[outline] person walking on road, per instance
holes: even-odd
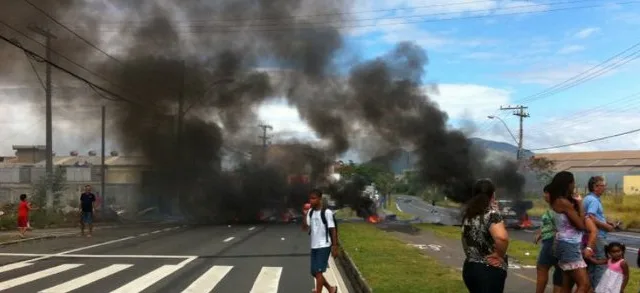
[[[311,274],[315,279],[315,287],[312,292],[321,293],[324,286],[330,293],[336,293],[338,289],[337,286],[331,286],[323,276],[328,266],[328,261],[330,256],[336,257],[338,252],[338,246],[336,226],[334,220],[333,211],[322,207],[322,192],[314,188],[309,197],[309,202],[312,208],[305,214],[304,229],[310,229],[311,255]]]
[[[89,232],[86,237],[91,237],[93,229],[93,213],[95,209],[96,196],[91,192],[91,188],[90,184],[85,186],[85,191],[81,194],[80,198],[81,228],[81,235],[84,236],[85,234],[85,224],[89,225]]]
[[[553,277],[552,280],[554,293],[562,293],[562,271],[558,266],[558,260],[553,251],[556,230],[555,223],[555,213],[550,207],[541,216],[541,226],[534,240],[535,245],[542,241],[542,244],[537,261],[536,268],[537,273],[536,286],[536,293],[544,293],[548,282],[550,267],[554,267]],[[544,200],[548,203],[550,202],[549,185],[548,185],[543,188]]]
[[[495,185],[488,179],[481,179],[474,184],[472,197],[467,203],[463,212],[462,225],[463,229],[462,236],[462,243],[465,256],[462,275],[465,284],[470,293],[503,293],[507,274],[508,262],[506,254],[509,242],[508,234],[502,217],[498,210],[494,209],[492,204],[495,200]]]
[[[33,208],[31,203],[27,201],[27,194],[20,194],[20,202],[18,208],[18,213],[17,220],[19,232],[21,238],[25,238],[25,234],[28,228],[29,220],[28,221],[29,215],[30,210],[36,210],[37,208]]]
[[[598,230],[596,240],[596,244],[594,248],[594,258],[598,259],[602,259],[606,258],[605,247],[606,246],[607,232],[611,232],[615,230],[617,226],[606,221],[604,213],[604,209],[600,198],[604,193],[606,186],[604,178],[600,176],[594,176],[589,179],[587,186],[590,193],[585,196],[583,203],[586,216],[593,220]],[[595,288],[598,284],[603,275],[606,270],[606,265],[601,265],[588,261],[587,264],[587,269],[592,286]]]

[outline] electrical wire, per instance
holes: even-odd
[[[47,63],[53,67],[68,74],[77,79],[116,98],[116,99],[129,102],[136,105],[143,107],[148,107],[137,102],[137,101],[126,98],[120,95],[102,87],[70,71],[54,62],[51,61],[24,47],[16,41],[10,39],[5,36],[0,34],[0,39],[22,50],[26,53],[39,59],[35,60],[41,60],[41,62]]]
[[[541,148],[529,149],[528,150],[532,151],[536,151],[553,149],[584,144],[593,142],[600,141],[616,137],[618,137],[638,132],[640,132],[640,128],[612,135],[597,138],[584,141],[554,146]]]
[[[270,28],[269,26],[259,25],[250,26],[229,26],[224,29],[211,28],[208,26],[193,26],[190,28],[200,28],[200,31],[179,31],[183,33],[236,33],[259,32],[282,32],[294,30],[311,30],[334,29],[363,28],[412,24],[437,22],[454,20],[475,19],[479,19],[499,16],[522,15],[563,11],[592,8],[604,7],[611,4],[623,5],[640,3],[640,1],[627,1],[623,2],[619,2],[585,6],[577,6],[542,10],[538,11],[516,11],[509,13],[504,13],[485,15],[477,15],[457,17],[430,19],[425,19],[392,23],[355,24],[353,25],[326,25],[332,23],[316,23],[319,24],[325,24],[325,26],[320,26],[305,24],[297,26],[297,25],[287,27],[275,28]],[[435,13],[426,15],[414,16],[415,17],[435,16],[440,15]],[[479,10],[475,13],[484,12],[491,12],[492,10]],[[136,27],[128,26],[122,29],[136,29]],[[502,10],[513,9],[515,7],[510,7]],[[521,10],[527,7],[516,7]],[[384,18],[380,18],[376,20],[384,20]],[[460,14],[458,13],[447,13],[450,14]],[[404,16],[405,19],[409,17]],[[531,7],[532,5],[527,6]]]
[[[37,10],[48,18],[68,31],[78,38],[83,41],[90,46],[99,51],[111,59],[117,62],[122,65],[122,62],[109,54],[92,43],[85,38],[81,36],[60,22],[58,20],[42,9],[28,0],[22,0]]]

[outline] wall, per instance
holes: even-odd
[[[106,174],[106,182],[110,184],[139,184],[141,181],[141,169],[133,167],[108,167]]]
[[[624,176],[624,193],[627,194],[640,194],[640,175],[626,175],[628,176]]]
[[[32,148],[34,149],[20,149],[16,151],[16,155],[17,159],[16,163],[30,163],[34,164],[38,162],[42,161],[46,159],[46,155],[45,157],[46,151],[44,150],[40,150],[36,148]]]

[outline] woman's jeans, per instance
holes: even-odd
[[[503,293],[507,274],[506,270],[485,264],[465,261],[463,268],[463,279],[466,286],[470,293]]]

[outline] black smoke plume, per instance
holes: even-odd
[[[126,152],[142,152],[152,166],[143,179],[145,202],[157,204],[163,211],[188,210],[197,221],[218,221],[231,218],[252,218],[260,208],[277,202],[281,205],[296,205],[304,203],[309,187],[325,183],[327,167],[336,157],[353,146],[374,141],[378,149],[412,148],[418,152],[420,176],[425,184],[440,186],[452,200],[463,202],[470,196],[470,186],[477,177],[491,177],[515,195],[521,195],[523,180],[512,165],[493,165],[486,162],[483,152],[474,148],[463,132],[447,128],[448,117],[425,93],[427,56],[425,50],[410,42],[400,43],[388,53],[372,60],[344,64],[337,60],[348,60],[359,53],[344,45],[344,31],[338,25],[351,9],[348,5],[332,1],[271,0],[185,1],[139,1],[109,0],[88,2],[68,0],[52,2],[42,0],[33,2],[98,46],[112,53],[107,57],[22,2],[3,6],[1,17],[32,36],[24,27],[31,22],[51,28],[58,37],[53,48],[62,55],[55,55],[53,60],[83,75],[89,74],[60,56],[66,56],[100,75],[91,79],[128,99],[118,103],[115,118],[120,141]],[[257,125],[255,108],[264,102],[283,97],[298,110],[301,117],[329,146],[296,143],[274,144],[266,149],[247,146],[256,133],[244,131]],[[329,187],[330,192],[343,204],[360,209],[371,205],[360,201],[363,182],[355,181],[340,187]],[[233,171],[222,170],[222,156],[230,150],[238,154],[240,166]],[[23,75],[28,73],[27,66],[18,67],[10,61],[2,66]],[[30,48],[43,48],[3,28],[2,33],[16,36]],[[309,180],[291,182],[292,175],[304,175]],[[17,51],[3,44],[1,56]],[[78,100],[83,96],[56,96],[56,99]]]

